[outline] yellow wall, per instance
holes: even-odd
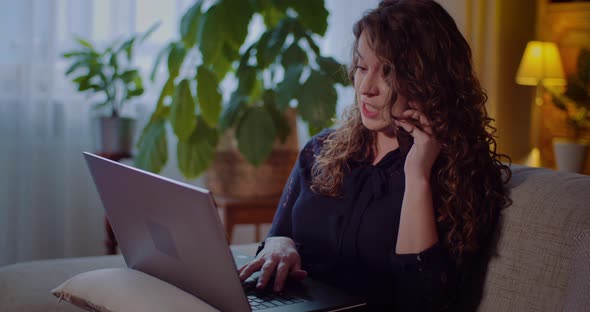
[[[496,114],[500,151],[509,155],[515,163],[522,162],[531,149],[530,127],[531,121],[531,109],[534,97],[534,87],[517,85],[514,78],[527,42],[535,38],[536,0],[498,0],[498,21],[497,34],[498,38],[497,55],[497,75],[496,79],[497,89],[495,94]]]
[[[522,162],[531,148],[529,133],[530,117],[530,112],[534,94],[534,88],[516,85],[514,78],[522,53],[528,41],[535,38],[536,0],[440,0],[441,4],[446,8],[453,17],[471,46],[473,53],[474,68],[482,85],[487,91],[489,99],[487,105],[488,112],[496,121],[498,150],[510,156],[514,162]]]

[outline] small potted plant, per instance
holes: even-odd
[[[142,77],[137,67],[133,65],[133,53],[135,48],[149,37],[160,24],[156,23],[143,33],[135,34],[124,40],[115,40],[103,49],[98,48],[88,40],[79,37],[75,38],[78,45],[76,49],[66,52],[62,56],[71,62],[65,73],[77,87],[78,91],[87,95],[93,102],[92,107],[98,114],[92,121],[96,147],[97,152],[112,158],[122,158],[131,156],[132,143],[135,121],[132,117],[123,116],[123,108],[133,99],[143,94],[144,90]]]
[[[553,140],[557,166],[559,170],[575,172],[582,172],[588,146],[588,142],[582,138],[584,131],[590,128],[590,51],[586,49],[582,49],[577,60],[577,72],[568,77],[565,91],[561,92],[555,89],[550,89],[553,101],[556,107],[565,112],[566,116],[565,119],[570,131],[569,138],[554,138]]]

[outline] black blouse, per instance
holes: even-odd
[[[406,158],[399,149],[391,151],[376,166],[369,162],[351,162],[343,180],[341,197],[333,197],[317,194],[310,189],[312,165],[330,131],[325,130],[310,140],[301,152],[283,192],[269,236],[288,236],[296,242],[302,261],[303,268],[313,277],[365,298],[371,310],[380,311],[395,309],[399,311],[425,311],[442,309],[455,293],[457,268],[448,251],[439,243],[417,254],[396,254],[395,249],[399,226],[402,201],[405,190],[404,163]],[[444,234],[444,230],[439,229],[439,237]]]

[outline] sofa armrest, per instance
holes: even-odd
[[[72,258],[36,261],[20,263],[0,268],[0,311],[28,311],[32,312],[51,311],[64,311],[79,312],[79,308],[66,304],[59,304],[56,298],[51,294],[51,290],[70,278],[80,273],[102,268],[119,267],[124,267],[125,263],[122,256],[101,256],[97,257]]]
[[[589,294],[590,288],[590,229],[586,229],[579,234],[574,241],[574,252],[572,260],[572,272],[568,284],[566,300],[564,308],[564,311],[582,311],[588,309],[590,306],[590,298]]]
[[[38,312],[53,311],[80,312],[78,308],[68,304],[59,304],[56,298],[51,294],[51,290],[72,277],[84,272],[106,268],[126,267],[122,255],[115,256],[107,256],[59,259],[27,262],[6,266],[0,268],[0,311],[23,311]],[[254,256],[258,244],[232,245],[232,250],[245,255]]]

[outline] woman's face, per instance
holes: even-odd
[[[370,46],[364,31],[359,38],[358,43],[358,48],[356,52],[358,60],[354,74],[354,87],[356,92],[358,108],[360,111],[363,124],[370,130],[377,131],[386,131],[388,132],[392,130],[392,123],[390,113],[397,117],[401,116],[401,113],[408,108],[408,102],[406,98],[399,94],[390,112],[389,103],[392,92],[391,88],[385,73],[385,64],[381,62]]]

